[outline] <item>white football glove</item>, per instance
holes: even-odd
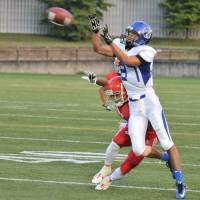
[[[86,72],[86,76],[82,76],[83,79],[87,80],[91,83],[96,84],[97,79],[97,75],[96,74],[92,72],[88,72],[87,74]]]

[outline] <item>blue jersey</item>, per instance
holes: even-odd
[[[129,97],[134,98],[136,98],[140,96],[149,92],[154,92],[153,87],[153,80],[152,76],[153,62],[154,56],[156,55],[156,51],[151,47],[146,45],[142,45],[134,47],[131,50],[127,51],[125,49],[125,45],[121,43],[120,44],[120,39],[115,39],[114,42],[127,56],[134,56],[139,55],[141,58],[147,62],[145,64],[141,64],[141,66],[135,67],[130,67],[126,65],[121,62],[119,64],[120,71],[123,82],[124,87],[125,87]]]

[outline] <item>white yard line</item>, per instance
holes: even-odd
[[[43,108],[43,110],[51,111],[66,112],[76,112],[80,113],[80,112],[97,113],[102,113],[111,114],[114,112],[106,112],[106,111],[102,109],[103,110],[93,110],[87,109],[89,110],[75,109],[64,109],[48,108]],[[41,108],[35,108],[37,107],[32,108],[24,106],[2,106],[2,108],[12,109],[27,110],[41,110]],[[166,116],[177,117],[188,118],[192,119],[191,118],[197,119],[195,118],[200,118],[200,116],[189,115],[185,114],[166,114]]]
[[[74,143],[90,144],[106,144],[106,145],[110,143],[108,142],[104,142],[98,141],[100,142],[96,141],[98,142],[94,141],[83,141],[67,140],[55,139],[39,138],[31,138],[15,137],[2,137],[4,136],[0,137],[0,139],[7,139],[18,140],[22,140],[37,141],[46,141],[59,142]]]
[[[92,127],[79,127],[71,126],[51,125],[41,125],[25,124],[14,123],[10,124],[2,123],[1,125],[0,123],[0,128],[1,126],[4,127],[15,127],[32,128],[37,128],[54,129],[66,129],[73,130],[90,131],[102,131],[101,135],[102,134],[106,134],[111,131],[111,129],[101,128],[95,128],[95,129]]]
[[[46,141],[59,142],[74,143],[91,144],[99,144],[108,145],[109,143],[110,142],[98,141],[87,141],[71,140],[56,139],[40,138],[36,138],[20,137],[14,137],[0,136],[0,139],[4,139],[19,140],[37,141]],[[181,146],[177,146],[178,148],[193,149],[200,149],[200,146],[195,146],[183,145]]]
[[[24,138],[6,137],[0,137],[0,139],[6,139],[19,140],[36,141],[44,141],[61,142],[75,143],[90,144],[104,144],[108,145],[108,143],[106,142],[96,142],[88,141],[88,142],[69,140],[59,140],[49,139],[31,138]],[[79,154],[86,154],[86,158],[88,158],[95,155],[95,159],[96,158],[99,156],[100,156],[102,161],[106,155],[104,153],[86,152],[63,152],[55,151],[57,152],[53,153],[57,155],[58,153],[69,154],[67,153],[73,154],[78,154],[78,158],[79,157],[81,157]],[[200,164],[198,164],[182,163],[183,166],[198,167],[200,167]],[[122,161],[127,156],[124,154],[119,154],[118,157],[120,157],[115,160],[117,161]],[[9,156],[6,159],[11,160],[13,159],[13,156],[12,159],[10,157],[10,155],[5,154],[1,154],[1,159],[5,159],[5,157],[5,156]],[[185,148],[196,149],[200,149],[200,147],[181,146],[180,146],[178,147],[181,148]],[[149,164],[163,164],[159,162],[155,162],[144,161],[144,163]],[[47,152],[47,151],[44,152],[34,152],[34,154],[42,154],[44,153],[46,156]],[[92,161],[95,162],[99,162],[96,160]],[[21,153],[25,153],[28,151],[25,151]],[[52,152],[48,152],[49,155],[49,153],[51,154]],[[77,157],[74,155],[73,155],[73,157]],[[46,159],[45,157],[45,161],[46,163]],[[33,153],[28,153],[31,154]],[[18,156],[17,153],[16,155]]]
[[[6,153],[1,153],[0,156],[0,160],[14,161],[17,162],[30,163],[34,164],[37,163],[58,162],[68,162],[77,164],[92,163],[101,163],[104,161],[105,157],[105,153],[85,152],[81,152],[61,151],[23,151],[14,154]],[[165,162],[157,161],[150,161],[146,160],[142,163],[146,164],[161,165],[165,165]],[[118,154],[114,161],[118,162],[116,161],[123,162],[127,155],[123,154]],[[199,168],[200,164],[191,164],[187,163],[187,164],[182,163],[182,166],[186,166],[195,168]]]
[[[67,107],[79,107],[84,106],[84,105],[77,103],[65,103],[61,104],[55,103],[41,103],[43,102],[38,103],[34,102],[18,101],[12,101],[0,100],[0,104],[1,103],[4,103],[4,105],[2,104],[1,105],[0,107],[5,108],[24,109],[33,109],[35,110],[40,109],[41,105],[42,107],[42,109],[46,110],[65,111],[69,110],[64,108]],[[165,103],[164,110],[167,110],[180,111],[180,108],[177,108],[176,104],[180,105],[180,101],[173,101],[173,104],[169,104]],[[192,109],[189,107],[184,107],[184,109],[185,111],[198,112],[200,111],[200,109],[196,108],[197,109]],[[182,102],[182,104],[192,104],[195,102],[199,103],[199,100],[193,101],[190,100]],[[85,105],[89,108],[90,107],[99,107],[100,109],[100,105],[96,103],[96,104]],[[88,109],[86,112],[106,112],[102,110],[96,111]],[[43,106],[48,106],[53,107],[55,108],[50,108],[46,107],[46,108]],[[8,105],[5,105],[6,103]],[[84,110],[83,112],[85,112]]]
[[[40,102],[38,103],[34,101],[16,101],[4,100],[0,100],[0,103],[15,104],[32,105],[59,105],[61,106],[69,104],[68,103],[64,104],[66,103],[61,103],[57,104],[59,103],[44,102]],[[199,103],[198,97],[200,96],[196,94],[195,99],[191,100],[191,97],[187,97],[189,98],[188,100],[186,99],[182,101],[181,102],[182,103],[189,103],[187,104],[192,103],[190,104],[197,102],[195,103]],[[163,103],[171,105],[172,104],[180,104],[180,102],[179,100],[175,100],[175,98],[173,101],[167,100],[162,100]],[[96,105],[100,105],[97,102],[96,103],[90,104],[90,106],[93,105],[91,106]],[[183,96],[181,95],[177,95],[173,94],[173,95],[178,96]],[[75,105],[79,105],[81,104],[77,104]],[[184,95],[183,95],[184,97],[186,96]],[[72,103],[73,105],[75,104],[73,103]],[[162,96],[161,94],[160,96]]]
[[[75,117],[66,117],[50,116],[35,115],[23,114],[8,114],[10,113],[6,114],[6,113],[4,114],[0,113],[0,116],[7,117],[16,117],[31,118],[36,118],[51,119],[63,119],[70,120],[85,121],[102,121],[107,122],[105,121],[113,122],[117,122],[120,121],[116,119],[100,118],[91,118],[81,117],[83,118]]]
[[[0,116],[5,117],[5,116],[8,117],[15,117],[32,118],[36,118],[53,119],[64,119],[69,120],[86,121],[95,121],[112,122],[119,122],[119,120],[118,119],[98,118],[91,118],[81,117],[83,118],[75,117],[65,117],[49,116],[35,115],[19,114],[8,114],[10,113],[6,114],[7,113],[3,114],[1,112]],[[190,123],[176,122],[172,122],[168,121],[169,124],[174,125],[191,126],[200,126],[200,123]]]
[[[103,113],[107,112],[105,113],[109,114],[113,112],[108,112],[105,110],[104,109],[100,110],[93,110],[87,109],[89,110],[76,109],[56,108],[43,108],[43,110],[51,111],[62,112],[76,112],[80,113],[81,112],[96,113]],[[31,107],[33,108],[26,106],[2,106],[2,108],[11,109],[27,110],[41,110],[41,108]]]
[[[45,103],[39,102],[35,102],[27,101],[29,102],[25,101],[12,101],[4,100],[0,100],[0,103],[6,103],[15,105],[17,104],[21,104],[23,106],[64,106],[68,107],[69,105],[69,107],[73,106],[73,107],[75,106],[76,107],[81,105],[77,103],[62,103],[64,104],[51,103],[43,102]]]
[[[72,185],[76,185],[91,186],[95,186],[94,184],[88,183],[79,182],[63,181],[48,180],[30,179],[12,178],[4,177],[0,177],[0,180],[3,181],[23,182],[39,183],[48,184],[55,184]],[[138,186],[126,185],[111,185],[111,187],[120,188],[131,189],[148,190],[166,191],[173,191],[176,189],[172,188],[165,188],[151,187],[147,187],[143,186],[143,187]],[[187,189],[187,192],[196,193],[200,193],[200,190]]]

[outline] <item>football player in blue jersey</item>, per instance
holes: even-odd
[[[128,133],[131,139],[133,153],[134,151],[136,155],[148,156],[152,152],[152,147],[145,144],[145,138],[148,122],[149,119],[156,133],[160,143],[163,149],[168,152],[173,170],[173,174],[176,181],[176,199],[184,199],[186,195],[186,189],[183,181],[178,151],[171,137],[163,109],[157,96],[153,88],[153,79],[152,75],[153,65],[153,61],[156,54],[156,50],[147,45],[150,41],[152,37],[152,31],[150,25],[143,21],[137,21],[127,27],[123,39],[118,38],[113,40],[112,36],[109,33],[107,25],[103,28],[103,34],[99,34],[100,28],[99,21],[95,15],[90,15],[89,19],[92,32],[92,43],[95,52],[107,56],[116,57],[120,60],[119,69],[123,83],[128,95],[130,116],[128,122]],[[102,44],[101,38],[103,38],[106,44]]]

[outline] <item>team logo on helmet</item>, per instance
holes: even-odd
[[[150,39],[152,36],[152,30],[148,29],[144,30],[144,33],[143,34],[145,39]]]

